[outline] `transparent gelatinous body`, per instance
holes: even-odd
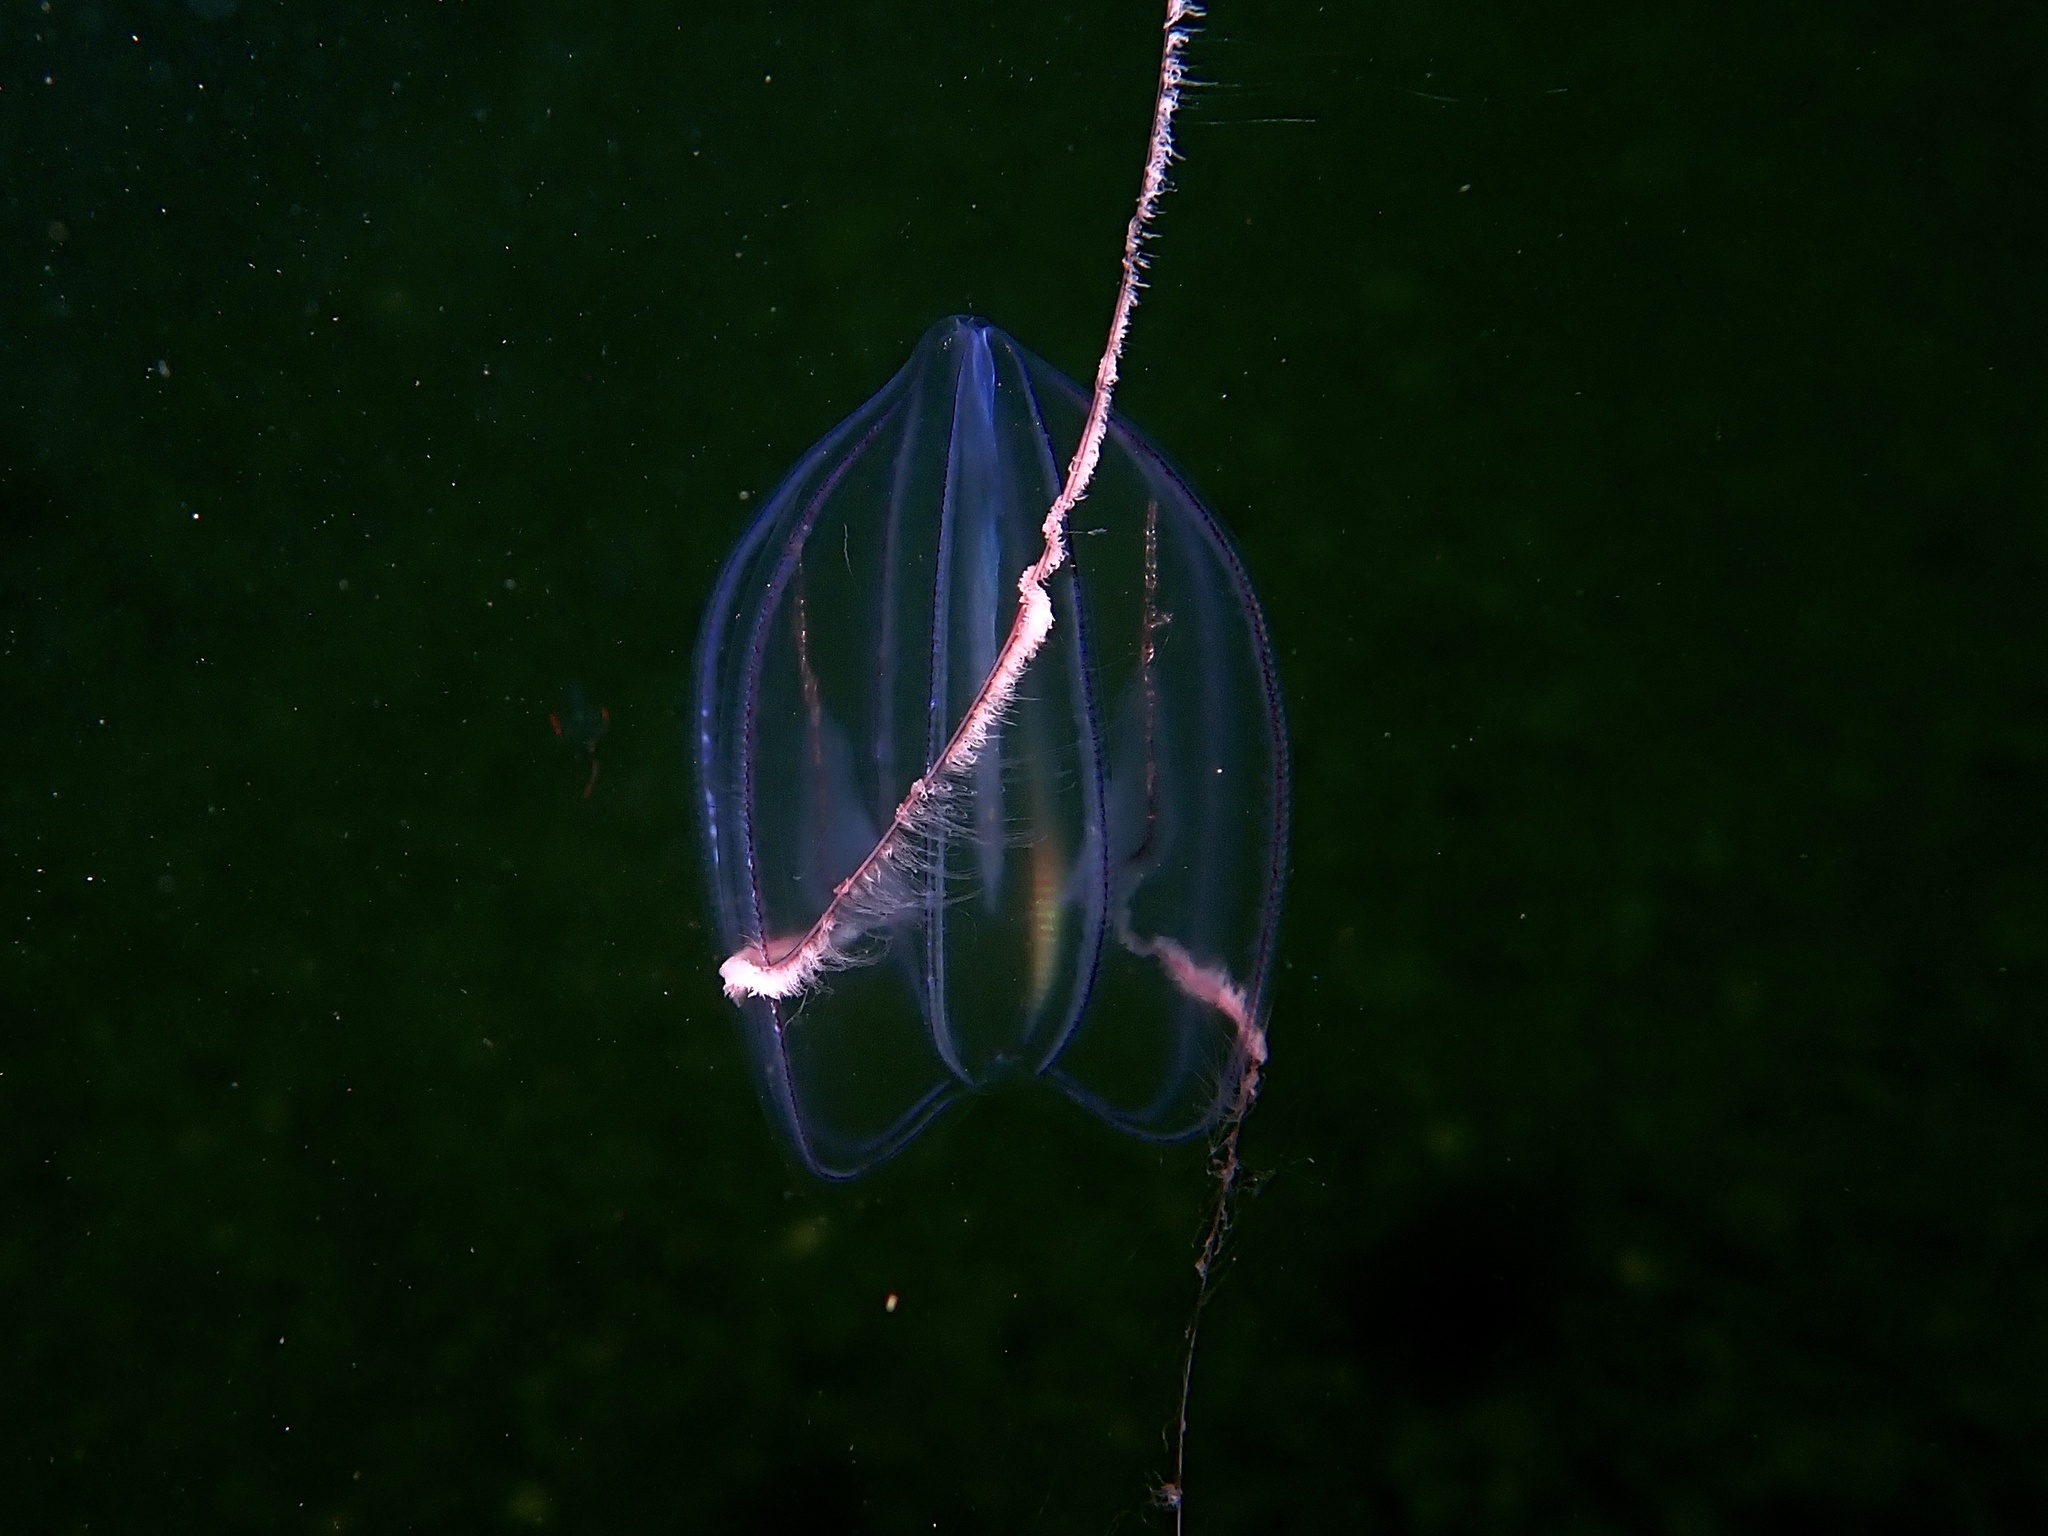
[[[1010,1082],[1045,1077],[1111,1125],[1143,1138],[1180,1139],[1215,1124],[1259,1053],[1286,849],[1286,757],[1278,689],[1263,620],[1237,553],[1179,475],[1121,419],[1114,419],[1095,476],[1068,529],[1069,558],[1050,580],[1054,625],[996,731],[881,898],[867,902],[822,985],[800,997],[742,999],[745,1035],[767,1113],[796,1156],[823,1177],[852,1177],[894,1153],[952,1101]],[[1003,643],[1088,404],[1083,390],[986,322],[957,316],[932,328],[891,383],[808,453],[770,500],[728,561],[707,614],[696,661],[695,729],[707,863],[722,952],[774,957],[800,941],[871,852],[974,702]]]

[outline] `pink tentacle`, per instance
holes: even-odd
[[[1142,281],[1143,249],[1175,155],[1172,126],[1185,80],[1182,52],[1202,11],[1192,0],[1169,0],[1156,98],[1141,189],[1125,235],[1120,284],[1084,427],[1061,489],[1042,522],[1043,551],[1018,577],[1019,603],[1010,631],[973,703],[927,774],[913,784],[872,851],[839,887],[811,928],[784,951],[771,955],[766,942],[746,946],[725,960],[719,970],[727,996],[787,999],[812,989],[828,971],[854,963],[849,948],[889,906],[886,896],[892,874],[914,860],[913,848],[936,831],[952,793],[963,785],[1015,699],[1023,674],[1053,628],[1054,614],[1046,583],[1067,559],[1067,520],[1093,480],[1108,427],[1120,362]]]

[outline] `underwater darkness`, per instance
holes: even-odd
[[[705,923],[684,717],[692,642],[720,561],[786,467],[888,379],[932,320],[972,311],[1082,378],[1100,349],[1158,61],[1156,6],[291,5],[260,0],[18,0],[0,16],[0,1178],[0,1523],[19,1531],[1163,1531],[1145,1495],[1162,1474],[1207,1183],[1205,1148],[1130,1142],[1045,1090],[978,1099],[868,1179],[828,1188],[783,1162],[756,1101]],[[1264,1093],[1244,1140],[1257,1185],[1204,1327],[1188,1470],[1191,1532],[2004,1532],[2047,1528],[2048,676],[2038,81],[2045,13],[1964,3],[1914,22],[1867,8],[1215,2],[1118,406],[1183,468],[1238,541],[1273,628],[1293,741],[1294,835]]]

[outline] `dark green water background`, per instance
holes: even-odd
[[[1205,1153],[1128,1144],[1044,1092],[983,1100],[857,1186],[810,1186],[780,1162],[757,1109],[704,936],[681,709],[700,604],[752,504],[946,312],[977,310],[1076,375],[1100,345],[1157,62],[1154,6],[339,5],[10,0],[0,27],[0,786],[0,1496],[9,1530],[1140,1531],[1163,1470]],[[1914,30],[1823,7],[1218,3],[1121,405],[1187,467],[1242,543],[1278,643],[1297,758],[1296,833],[1267,1091],[1246,1140],[1261,1185],[1205,1334],[1193,1415],[1193,1531],[1796,1532],[2042,1529],[2048,769],[2038,125],[2044,25],[1961,4]],[[547,724],[573,682],[610,710],[599,785]]]

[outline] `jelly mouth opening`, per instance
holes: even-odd
[[[1002,1049],[990,1053],[978,1066],[974,1072],[975,1085],[978,1089],[993,1090],[1021,1082],[1031,1076],[1025,1059],[1012,1050]]]

